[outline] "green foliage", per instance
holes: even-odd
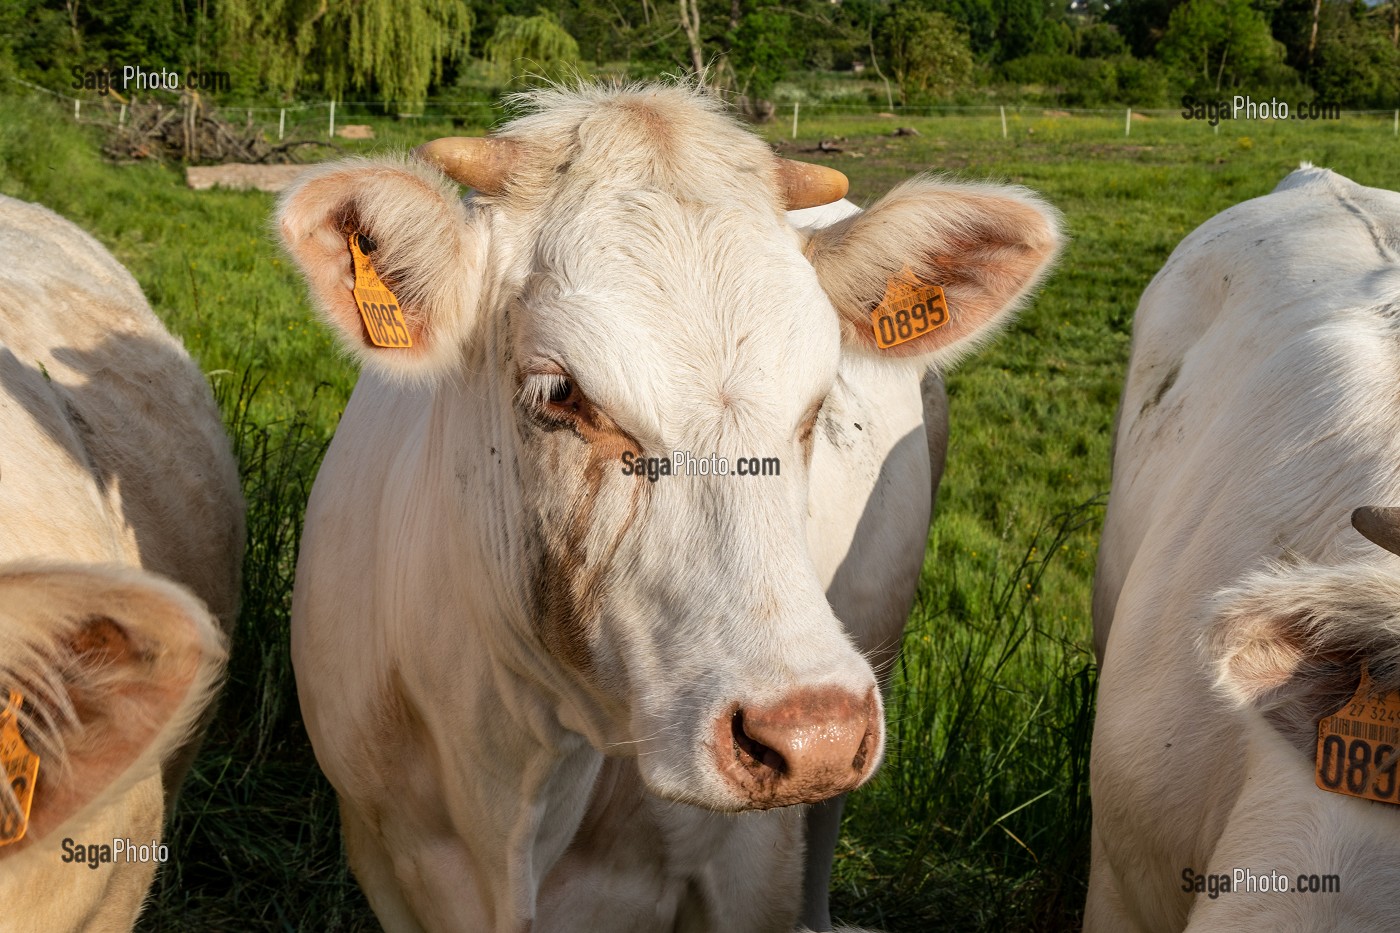
[[[942,0],[937,8],[962,26],[967,33],[970,46],[979,60],[997,57],[997,40],[1001,17],[995,0]]]
[[[1180,4],[1182,0],[1124,0],[1107,8],[1103,19],[1118,28],[1133,55],[1140,58],[1147,58],[1154,55],[1158,44],[1166,30],[1171,14]]]
[[[1073,54],[1076,46],[1076,29],[1064,20],[1047,20],[1038,33],[1032,54]]]
[[[295,8],[291,0],[269,0],[260,3],[253,0],[224,0],[218,5],[216,22],[221,48],[220,67],[230,73],[230,83],[240,90],[286,97],[298,89],[311,90],[302,79],[311,79],[296,40],[300,31],[294,22]]]
[[[1036,54],[1005,63],[1000,71],[1004,79],[1017,85],[1041,88],[1049,101],[1067,106],[1097,107],[1113,105],[1129,105],[1139,107],[1159,107],[1168,104],[1168,82],[1161,69],[1151,62],[1140,61],[1126,54],[1105,58],[1081,58],[1067,54],[1048,55]]]
[[[1117,27],[1101,21],[1047,19],[1041,25],[1031,54],[1058,55],[1072,55],[1083,58],[1110,58],[1128,55],[1127,45]]]
[[[775,84],[796,61],[797,50],[792,41],[792,19],[775,6],[757,9],[744,15],[732,37],[731,56],[738,80],[738,92],[750,98],[767,98],[771,96]]]
[[[1334,12],[1322,26],[1315,59],[1308,76],[1319,99],[1328,102],[1344,102],[1353,107],[1393,107],[1400,103],[1400,50],[1392,42],[1379,18],[1366,16],[1363,8],[1346,7]]]
[[[218,7],[221,45],[229,69],[260,89],[282,93],[313,88],[337,99],[353,88],[411,108],[422,104],[431,85],[442,78],[444,62],[463,58],[468,52],[472,18],[467,0],[324,0],[313,8],[301,0],[220,0]]]
[[[1042,0],[996,0],[996,7],[999,17],[997,57],[1004,60],[1018,57],[1033,51],[1037,37],[1044,20]]]
[[[1127,54],[1127,45],[1117,27],[1104,22],[1091,22],[1073,30],[1073,53],[1081,57],[1088,58],[1108,58]]]
[[[881,56],[898,86],[901,100],[905,102],[928,98],[946,98],[968,83],[973,73],[972,55],[966,36],[947,15],[923,10],[905,4],[896,7],[879,22],[876,34]]]
[[[495,31],[485,46],[486,56],[499,73],[518,79],[526,75],[545,80],[557,80],[577,64],[579,57],[579,44],[563,27],[558,17],[548,10],[541,9],[531,16],[506,15],[497,20]]]
[[[1187,82],[1187,91],[1197,95],[1217,95],[1227,88],[1239,87],[1247,82],[1252,89],[1264,90],[1276,86],[1283,64],[1283,46],[1273,39],[1267,19],[1246,0],[1188,0],[1173,11],[1158,51],[1163,62],[1176,68]]]
[[[1320,96],[1348,107],[1391,107],[1398,99],[1395,31],[1400,0],[1323,0],[1315,43],[1312,0],[1083,0],[1070,9],[1063,0],[691,0],[135,0],[0,0],[0,76],[16,76],[62,92],[70,86],[72,68],[95,69],[109,64],[228,71],[232,87],[214,98],[249,104],[349,96],[382,101],[394,112],[418,111],[428,97],[495,97],[529,72],[554,80],[576,73],[648,78],[691,71],[699,60],[707,65],[709,84],[755,113],[796,70],[849,72],[858,62],[887,78],[886,55],[900,59],[902,100],[977,99],[973,86],[989,76],[1029,76],[1035,87],[1053,87],[1062,103],[1140,103],[1165,99],[1163,74],[1173,93],[1205,96],[1242,90],[1254,94],[1283,94],[1298,103]],[[907,61],[922,54],[899,38],[932,13],[946,17],[945,37],[936,41],[951,57],[935,66]],[[1060,55],[1101,62],[1081,67],[1057,63]],[[1130,62],[1128,57],[1161,64],[1152,75]],[[694,10],[694,29],[681,29],[681,10]],[[969,72],[963,46],[977,65]]]
[[[1285,46],[1285,61],[1289,66],[1305,72],[1309,65],[1309,46],[1314,9],[1314,0],[1267,0],[1270,7],[1269,17],[1273,36]],[[1330,12],[1330,3],[1324,2],[1322,12],[1325,18]]]
[[[208,66],[212,55],[207,38],[212,29],[202,5],[183,4],[176,0],[87,0],[81,3],[64,0],[5,0],[0,5],[0,74],[15,75],[53,89],[70,90],[73,67],[85,71],[126,64],[151,68],[172,67],[181,71]]]

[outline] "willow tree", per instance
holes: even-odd
[[[295,0],[220,0],[216,7],[217,57],[219,67],[230,72],[233,89],[240,94],[263,91],[285,96],[294,93],[302,82],[304,63],[296,48],[297,30],[294,24],[301,18],[297,9],[302,4]]]
[[[562,70],[576,65],[579,58],[579,44],[565,29],[557,17],[549,10],[539,9],[534,16],[505,15],[499,19],[492,37],[487,41],[484,51],[489,61],[503,73],[513,76],[533,71],[545,78],[558,78]]]
[[[409,107],[421,105],[431,84],[441,78],[443,63],[467,55],[472,19],[467,0],[223,0],[218,5],[223,49],[227,58],[251,69],[270,90],[290,92],[314,83],[326,94],[340,98],[351,90],[372,90],[379,98]]]

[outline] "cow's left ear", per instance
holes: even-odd
[[[1357,690],[1364,661],[1377,692],[1385,693],[1400,689],[1400,580],[1392,566],[1355,563],[1339,566],[1272,567],[1252,574],[1215,597],[1215,617],[1204,635],[1202,648],[1215,674],[1216,688],[1239,706],[1257,711],[1289,742],[1310,758],[1316,750],[1318,720],[1337,711]]]
[[[322,315],[347,349],[365,365],[396,378],[433,379],[454,366],[479,326],[486,265],[484,224],[474,223],[453,185],[437,169],[412,159],[349,159],[310,170],[281,199],[277,220],[283,243],[300,268]],[[356,301],[355,290],[360,277],[384,288],[363,306]],[[357,270],[349,240],[353,235],[368,265]]]
[[[971,350],[1009,318],[1021,300],[1044,277],[1061,246],[1058,212],[1025,188],[976,184],[957,184],[922,177],[902,184],[867,210],[812,233],[806,250],[822,285],[839,313],[846,345],[886,358],[918,358],[923,362],[945,366]],[[904,275],[906,270],[920,283],[942,287],[948,311],[946,322],[912,339],[882,350],[878,347],[871,313],[881,302],[891,281]]]
[[[24,839],[0,847],[0,862],[42,841],[56,829],[100,809],[137,782],[158,774],[161,764],[186,739],[210,700],[228,659],[225,638],[203,603],[183,588],[148,573],[124,567],[27,561],[0,565],[0,735],[22,767],[11,782],[0,781],[0,836],[7,822],[13,835],[26,799],[30,806]]]

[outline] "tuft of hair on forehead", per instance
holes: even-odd
[[[723,100],[688,81],[676,80],[665,83],[578,83],[549,86],[512,95],[509,102],[524,113],[500,129],[495,135],[519,142],[531,156],[514,176],[510,194],[517,197],[541,196],[561,182],[604,186],[613,190],[659,190],[688,201],[754,203],[756,197],[776,211],[783,210],[775,180],[776,160],[767,144],[726,112]]]

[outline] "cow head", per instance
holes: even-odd
[[[1378,694],[1400,689],[1400,577],[1391,561],[1367,560],[1332,566],[1308,565],[1270,567],[1252,574],[1217,596],[1218,612],[1205,637],[1205,648],[1215,667],[1218,688],[1240,706],[1261,714],[1283,737],[1311,759],[1316,750],[1319,719],[1336,712],[1356,692],[1364,665]],[[1352,525],[1373,542],[1400,555],[1400,509],[1367,507],[1355,510]]]
[[[562,704],[561,719],[613,753],[637,753],[645,781],[658,794],[724,810],[818,801],[856,786],[874,770],[882,750],[882,706],[873,674],[832,614],[806,549],[807,469],[819,413],[845,353],[864,357],[859,365],[919,368],[953,359],[998,326],[1047,269],[1060,244],[1055,212],[1022,189],[920,179],[903,184],[864,213],[808,235],[788,225],[785,210],[840,198],[845,181],[832,171],[783,161],[700,94],[685,88],[547,90],[534,96],[535,110],[484,141],[444,140],[421,150],[422,160],[342,161],[315,172],[284,198],[279,219],[284,241],[306,276],[322,314],[350,351],[387,381],[467,384],[482,447],[500,454],[489,487],[508,497],[505,541],[528,571],[517,600],[537,640],[584,699]],[[891,278],[906,271],[945,288],[950,321],[890,351],[875,348],[870,316]],[[403,307],[412,349],[371,347],[352,297],[353,276],[346,236],[364,233],[373,263]],[[766,476],[698,475],[700,460],[715,460],[776,464]],[[669,460],[677,450],[691,452],[696,473],[646,478],[646,460]],[[463,202],[443,172],[478,191]]]

